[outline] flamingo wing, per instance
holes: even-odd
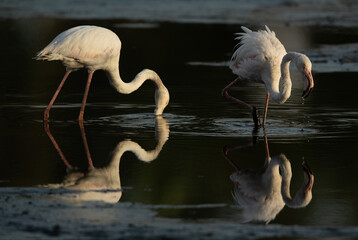
[[[100,65],[103,69],[103,65],[110,59],[118,56],[121,48],[121,43],[117,35],[111,31],[102,27],[92,26],[79,26],[67,30],[58,35],[51,43],[38,53],[35,59],[48,60],[48,61],[59,60],[63,62],[65,66],[71,69],[86,67],[90,69],[99,67]]]
[[[235,39],[240,41],[238,45],[241,45],[236,50],[233,55],[230,63],[230,67],[234,73],[244,78],[254,81],[263,82],[261,73],[267,69],[279,69],[282,59],[286,52],[285,48],[276,36],[277,35],[266,26],[266,30],[260,30],[256,32],[252,31],[245,27],[241,28],[245,31],[242,33],[238,33],[239,36]]]

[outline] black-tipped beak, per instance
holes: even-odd
[[[312,171],[309,167],[307,163],[303,162],[302,165],[302,167],[307,178],[306,191],[310,191],[312,189],[314,180],[314,176]]]
[[[302,98],[307,98],[310,94],[312,91],[314,84],[313,78],[311,72],[306,71],[304,74],[304,78],[306,82],[307,80],[307,86],[305,90],[303,91]]]

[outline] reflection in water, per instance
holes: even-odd
[[[168,121],[161,116],[156,116],[156,126],[157,144],[154,150],[148,151],[144,150],[139,144],[130,140],[126,140],[119,142],[113,152],[112,158],[107,166],[100,168],[95,168],[93,164],[88,146],[83,124],[80,122],[80,128],[88,163],[88,172],[85,173],[77,170],[71,165],[62,152],[59,146],[50,131],[48,123],[46,121],[44,128],[46,132],[67,168],[68,172],[61,184],[50,184],[45,186],[52,188],[64,187],[67,189],[72,190],[76,193],[74,198],[75,200],[96,201],[101,201],[111,203],[115,203],[119,201],[122,195],[119,171],[120,160],[123,154],[128,151],[132,152],[141,160],[145,162],[150,162],[156,159],[158,156],[169,137],[169,126]]]
[[[273,220],[286,204],[289,208],[299,208],[307,206],[310,202],[312,198],[312,190],[314,179],[313,173],[305,162],[302,163],[304,174],[304,179],[302,185],[297,192],[293,199],[290,194],[290,185],[292,174],[291,165],[284,153],[270,158],[266,132],[265,133],[265,144],[267,157],[265,160],[265,167],[260,170],[253,170],[241,169],[234,161],[229,158],[228,154],[231,150],[244,148],[254,145],[251,143],[245,145],[229,146],[225,146],[223,150],[225,157],[236,170],[230,177],[234,184],[233,198],[243,209],[244,222],[250,222],[255,221],[268,223]]]

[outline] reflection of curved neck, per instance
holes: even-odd
[[[102,168],[94,168],[90,154],[88,146],[84,128],[82,122],[80,125],[81,133],[88,161],[88,166],[90,170],[88,176],[92,175],[98,177],[98,172],[101,172],[102,177],[106,176],[107,180],[111,182],[110,185],[116,188],[120,188],[120,181],[118,172],[120,160],[124,152],[129,151],[133,152],[141,161],[149,162],[157,158],[166,141],[168,140],[169,136],[169,125],[166,119],[161,116],[156,116],[156,127],[157,145],[154,150],[150,151],[146,151],[138,144],[134,142],[129,140],[121,141],[117,146],[114,151],[113,156],[109,164]],[[72,166],[67,160],[53,136],[50,131],[47,121],[44,125],[44,129],[60,156],[67,168],[71,170]]]
[[[282,180],[281,191],[283,200],[288,207],[294,208],[298,208],[306,206],[310,201],[312,197],[311,193],[310,191],[306,191],[306,185],[305,180],[300,188],[297,192],[294,198],[291,197],[290,190],[290,183],[292,178],[292,174],[291,165],[287,158],[283,155],[284,156],[280,155],[282,160],[280,164],[280,168],[282,171]]]
[[[168,139],[169,135],[169,126],[167,120],[160,116],[156,116],[156,122],[157,144],[154,150],[148,151],[144,150],[139,144],[130,140],[125,140],[120,142],[116,147],[113,152],[113,156],[110,165],[110,167],[118,171],[120,160],[122,156],[125,152],[130,151],[134,153],[139,159],[146,162],[150,162],[157,158],[164,145]]]

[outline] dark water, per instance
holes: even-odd
[[[133,153],[127,152],[121,157],[119,166],[120,182],[123,192],[119,197],[121,202],[141,203],[157,208],[158,216],[196,220],[211,218],[242,222],[244,210],[236,204],[232,196],[234,185],[229,176],[236,171],[224,157],[222,151],[224,146],[255,144],[230,152],[229,157],[243,169],[259,169],[263,167],[266,155],[263,129],[253,133],[253,124],[249,112],[223,99],[220,95],[220,90],[236,77],[223,63],[229,60],[235,43],[233,33],[238,32],[240,25],[159,23],[134,24],[121,21],[98,21],[43,19],[0,20],[1,29],[2,55],[0,90],[0,187],[27,187],[62,182],[66,175],[66,167],[43,128],[42,121],[43,112],[64,73],[61,63],[36,61],[31,58],[60,32],[70,27],[83,24],[93,24],[110,28],[120,36],[122,43],[120,66],[122,77],[128,82],[143,68],[153,69],[159,74],[170,92],[171,98],[170,103],[160,121],[154,117],[153,85],[147,82],[135,93],[128,95],[120,95],[109,85],[104,73],[99,71],[94,74],[85,114],[84,128],[94,167],[99,168],[107,166],[112,160],[115,148],[123,141],[130,139],[148,151],[157,147],[156,135],[170,133],[168,138],[156,159],[148,163],[139,160]],[[307,162],[314,174],[313,198],[307,207],[298,209],[284,207],[271,222],[283,224],[318,225],[357,225],[358,183],[356,179],[358,132],[357,72],[351,71],[332,72],[316,69],[313,62],[315,86],[313,93],[303,104],[301,99],[302,87],[298,73],[292,70],[293,88],[291,98],[283,105],[270,103],[267,126],[268,146],[272,157],[284,153],[292,165],[292,195],[300,187],[303,177],[301,162]],[[83,70],[71,74],[69,79],[50,113],[50,131],[69,163],[83,171],[87,171],[88,163],[79,124],[76,120],[78,115],[87,73]],[[357,41],[357,29],[318,27],[276,27],[275,31],[288,50],[305,51],[310,57],[310,52],[322,45],[345,44]],[[243,84],[231,91],[232,95],[237,96],[258,107],[261,112],[265,101],[264,86]],[[161,130],[156,133],[156,123]]]

